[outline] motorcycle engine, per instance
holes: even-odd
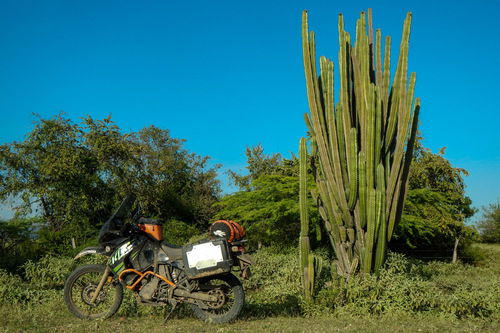
[[[157,289],[159,281],[160,280],[156,277],[151,275],[142,280],[141,282],[142,286],[139,292],[140,298],[147,301],[152,299],[154,294]]]

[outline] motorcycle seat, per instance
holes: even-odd
[[[182,246],[172,245],[174,244],[169,244],[165,242],[161,242],[161,247],[165,253],[166,253],[169,258],[169,260],[173,261],[182,259],[182,257],[183,251]]]

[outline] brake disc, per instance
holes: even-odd
[[[90,306],[97,306],[104,301],[105,297],[105,294],[103,290],[101,290],[94,304],[91,302],[93,295],[97,287],[97,285],[93,284],[88,284],[82,291],[81,296],[84,303]]]

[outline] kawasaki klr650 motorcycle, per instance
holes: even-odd
[[[213,224],[210,229],[211,239],[182,246],[169,245],[163,240],[162,227],[158,220],[139,218],[139,212],[132,217],[132,223],[123,223],[134,201],[134,197],[130,194],[101,229],[99,236],[100,247],[88,247],[76,255],[75,260],[83,256],[97,254],[108,256],[107,265],[86,265],[76,268],[67,279],[64,288],[64,300],[69,310],[78,317],[88,319],[108,318],[114,314],[120,306],[123,298],[123,287],[132,290],[140,303],[148,305],[171,305],[173,310],[178,303],[190,303],[197,318],[215,323],[223,323],[233,320],[240,312],[244,303],[244,291],[240,281],[231,272],[233,268],[238,268],[243,278],[248,278],[250,274],[249,266],[253,263],[250,256],[245,253],[244,229],[232,221],[221,220]]]

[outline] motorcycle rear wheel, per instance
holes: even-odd
[[[84,319],[105,319],[110,317],[116,313],[122,302],[123,298],[123,289],[120,283],[108,282],[105,283],[96,300],[95,304],[91,304],[91,298],[105,271],[105,265],[85,265],[77,268],[73,271],[67,279],[64,288],[64,299],[69,311],[79,318]]]
[[[192,309],[196,317],[204,321],[219,324],[230,322],[236,318],[243,308],[245,297],[243,288],[240,281],[232,274],[226,274],[224,275],[218,275],[200,280],[201,290],[213,295],[217,296],[218,300],[215,302],[207,302],[204,304],[208,308],[203,309],[193,303]]]

